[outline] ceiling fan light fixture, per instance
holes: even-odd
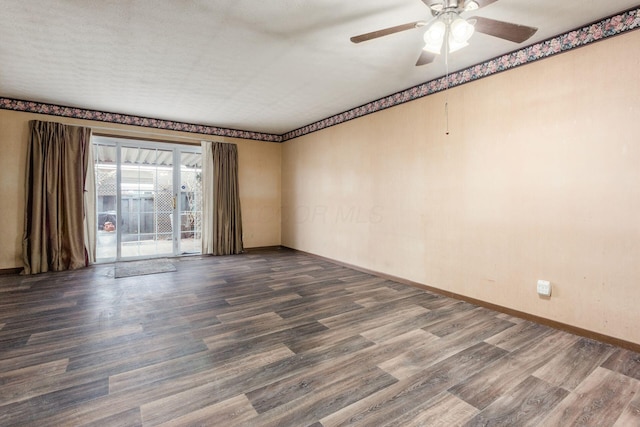
[[[437,20],[426,30],[423,37],[425,44],[423,50],[437,54],[441,53],[443,42],[447,29],[445,23],[440,20]]]
[[[439,55],[442,50],[442,42],[444,41],[444,37],[447,31],[447,27],[444,22],[438,20],[429,26],[425,32],[423,37],[424,41],[424,46],[422,49],[435,54]]]
[[[475,29],[473,25],[472,25],[463,18],[458,17],[451,23],[450,28],[450,39],[458,44],[466,44],[467,42],[473,34]]]
[[[424,35],[424,39],[425,43],[440,41],[440,43],[443,39],[446,31],[446,26],[444,22],[439,20],[430,25]]]

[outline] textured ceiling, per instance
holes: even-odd
[[[431,64],[419,67],[414,65],[421,50],[423,29],[416,29],[355,45],[348,40],[351,36],[430,17],[428,8],[419,0],[279,0],[275,1],[219,0],[0,0],[0,96],[81,108],[279,135],[371,101],[445,75],[445,66],[442,56]],[[468,47],[449,56],[449,71],[455,71],[562,33],[639,5],[638,0],[500,0],[472,14],[536,27],[540,30],[522,46],[479,33],[474,34]]]

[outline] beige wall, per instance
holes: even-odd
[[[56,121],[93,127],[95,132],[194,144],[199,144],[200,138],[210,140],[237,143],[239,153],[239,181],[243,219],[244,244],[246,248],[276,245],[280,245],[281,167],[281,144],[192,134],[94,122],[10,111],[0,109],[0,218],[2,226],[2,234],[0,248],[0,269],[18,268],[22,266],[21,247],[24,219],[24,203],[25,169],[28,134],[28,121],[34,119]]]
[[[640,45],[640,31],[636,31],[449,90],[450,135],[445,137],[444,94],[430,96],[284,143],[282,156],[283,244],[288,246],[640,344],[640,144],[638,126],[640,115],[640,57],[633,54]],[[537,279],[551,280],[554,291],[550,300],[539,298],[536,293]]]

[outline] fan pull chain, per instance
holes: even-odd
[[[446,101],[445,104],[445,111],[446,127],[446,131],[445,133],[448,137],[449,133],[449,124],[448,105],[448,101]]]
[[[448,107],[449,95],[448,90],[449,92],[449,65],[448,60],[449,46],[448,39],[449,37],[448,30],[445,35],[445,68],[446,72],[445,77],[445,81],[446,85],[445,90],[445,118],[446,126],[445,135],[449,136],[449,112]]]

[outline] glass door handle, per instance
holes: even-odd
[[[174,196],[172,199],[172,206],[175,211],[177,203],[177,198]]]

